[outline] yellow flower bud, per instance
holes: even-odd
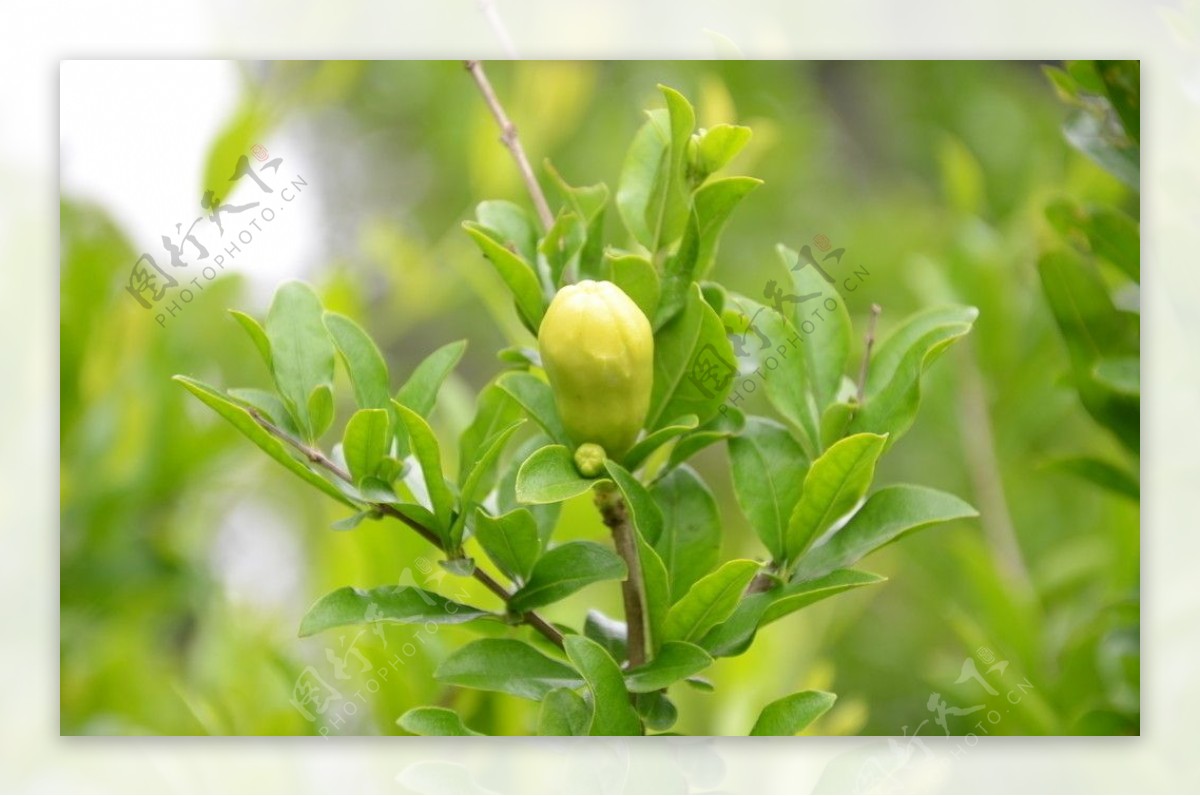
[[[653,334],[649,321],[635,303],[617,286],[609,282],[588,280],[560,289],[546,312],[537,335],[541,358],[553,390],[556,405],[568,435],[577,446],[591,443],[601,446],[610,458],[619,458],[633,445],[648,413],[653,379]]]

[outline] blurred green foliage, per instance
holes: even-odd
[[[680,733],[745,733],[758,706],[803,687],[836,691],[840,700],[810,733],[942,733],[929,706],[932,692],[954,707],[999,701],[962,676],[965,659],[1009,661],[1002,681],[1031,684],[991,734],[1138,733],[1139,508],[1128,492],[1106,491],[1052,463],[1081,452],[1129,465],[1130,452],[1086,411],[1071,382],[1072,359],[1040,287],[1039,253],[1062,240],[1047,204],[1110,208],[1137,223],[1138,193],[1069,145],[1061,130],[1070,115],[1035,63],[532,62],[489,64],[490,75],[536,166],[547,156],[570,184],[614,183],[644,107],[658,106],[657,83],[669,84],[695,100],[698,124],[746,123],[755,133],[735,167],[765,178],[725,230],[713,273],[735,291],[760,296],[780,239],[796,249],[821,234],[847,252],[841,268],[867,272],[846,298],[861,341],[872,302],[883,306],[880,328],[930,304],[953,302],[980,307],[974,334],[926,378],[923,414],[880,468],[879,481],[915,480],[963,496],[981,511],[981,520],[949,524],[876,554],[867,564],[892,580],[808,609],[764,630],[752,651],[710,670],[717,690],[680,693]],[[226,309],[253,304],[241,277],[220,276],[165,330],[123,290],[130,268],[145,242],[128,240],[102,209],[66,195],[61,210],[61,728],[63,733],[246,734],[395,733],[397,717],[415,705],[452,703],[468,726],[496,734],[524,732],[536,720],[518,698],[473,692],[447,693],[429,676],[434,665],[470,636],[458,628],[351,630],[298,640],[297,622],[315,598],[345,584],[365,586],[439,577],[435,554],[420,539],[377,521],[340,533],[329,528],[346,513],[255,450],[169,379],[186,372],[212,383],[266,387],[258,354]],[[208,180],[254,143],[284,135],[313,167],[309,181],[321,195],[323,224],[313,234],[327,265],[312,275],[327,307],[363,321],[400,380],[430,351],[455,339],[471,341],[431,418],[445,449],[471,419],[473,393],[495,373],[497,340],[529,345],[506,290],[460,226],[482,198],[525,199],[520,180],[468,75],[459,63],[278,63],[242,66],[244,97],[206,159]],[[696,460],[719,499],[726,558],[752,551],[754,535],[736,508],[720,445]],[[314,673],[340,692],[339,708],[311,719],[291,703],[298,685]],[[562,539],[603,539],[605,532],[585,499],[567,505],[557,531]],[[616,585],[600,583],[564,603],[617,608]],[[464,580],[451,585],[469,602],[487,597]],[[948,731],[963,734],[978,719],[950,717]]]

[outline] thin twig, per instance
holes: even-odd
[[[627,579],[621,583],[627,629],[628,660],[631,667],[636,667],[646,662],[646,642],[643,582],[634,529],[631,525],[627,508],[621,495],[610,485],[596,487],[594,499],[605,525],[612,531],[615,549],[627,565]]]
[[[857,401],[860,405],[864,402],[869,365],[875,338],[877,321],[881,311],[880,305],[872,303],[863,359],[861,364],[858,382]]]
[[[312,463],[319,466],[346,483],[353,485],[352,476],[318,449],[312,447],[297,439],[262,416],[257,410],[250,408],[248,412],[258,425],[275,437],[286,443]],[[367,506],[378,513],[399,520],[439,550],[445,552],[441,539],[433,530],[410,518],[389,504],[366,501]],[[523,614],[522,621],[532,627],[557,646],[563,648],[563,634],[533,611]],[[474,567],[472,577],[507,604],[511,596],[507,589],[479,567]]]
[[[544,232],[553,225],[554,219],[544,194],[537,180],[518,136],[516,128],[507,115],[497,97],[483,69],[482,62],[475,60],[467,60],[464,65],[472,75],[484,99],[502,132],[500,140],[510,151],[517,165],[537,212]]]

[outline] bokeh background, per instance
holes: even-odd
[[[269,375],[227,307],[262,316],[276,283],[295,276],[312,282],[329,307],[358,319],[381,344],[396,382],[433,348],[465,337],[469,350],[433,415],[435,430],[449,441],[469,422],[474,393],[498,370],[495,349],[524,340],[503,286],[459,227],[482,199],[528,200],[490,116],[460,62],[261,62],[195,67],[96,63],[63,66],[61,354],[61,732],[79,734],[388,734],[407,708],[451,699],[471,726],[496,733],[525,733],[532,715],[526,703],[500,695],[448,694],[431,679],[432,666],[471,633],[447,627],[413,645],[410,627],[296,639],[299,618],[315,598],[338,586],[391,584],[408,566],[418,582],[436,572],[432,550],[393,523],[367,523],[346,534],[329,529],[345,513],[268,460],[169,380],[183,372],[223,386],[265,386]],[[918,423],[882,463],[877,482],[915,481],[960,494],[981,510],[982,518],[917,534],[863,562],[889,582],[814,606],[770,627],[747,655],[718,662],[713,694],[681,691],[679,732],[716,735],[744,733],[762,704],[804,686],[833,690],[840,702],[812,731],[821,734],[939,734],[926,703],[934,691],[956,706],[980,703],[978,685],[958,682],[964,659],[991,653],[1033,686],[991,734],[1136,734],[1139,730],[1139,505],[1052,466],[1064,454],[1095,453],[1137,470],[1137,462],[1085,413],[1066,376],[1070,363],[1034,269],[1038,254],[1056,239],[1043,210],[1056,197],[1114,206],[1138,219],[1139,196],[1068,146],[1060,130],[1068,112],[1034,62],[702,62],[490,62],[488,71],[535,164],[548,157],[570,182],[616,184],[626,147],[663,82],[694,101],[700,126],[731,121],[753,127],[755,137],[731,170],[767,180],[737,211],[726,231],[712,277],[752,296],[776,273],[775,243],[798,247],[823,233],[870,275],[847,300],[861,334],[871,302],[882,305],[881,331],[923,306],[956,300],[982,310],[972,336],[933,367]],[[283,159],[281,173],[302,175],[308,185],[286,214],[164,326],[123,288],[137,255],[200,213],[199,197],[257,143]],[[80,109],[122,107],[154,118],[188,106],[201,121],[142,150],[97,131],[117,120]],[[731,494],[723,447],[698,460],[720,502],[727,557],[759,552]],[[307,717],[290,700],[308,666],[346,695],[339,722]],[[618,606],[616,586],[599,583],[569,601],[551,618],[578,623],[587,605]],[[585,500],[565,512],[559,538],[605,537]],[[399,654],[404,673],[371,693],[358,657],[377,669]],[[612,243],[624,243],[615,213],[608,214]]]

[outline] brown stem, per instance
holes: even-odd
[[[554,219],[544,194],[537,180],[518,136],[516,128],[507,115],[497,97],[485,73],[481,62],[476,60],[466,60],[465,65],[472,75],[484,99],[501,130],[501,142],[510,150],[536,209],[544,232],[553,225]]]
[[[275,437],[288,444],[312,463],[321,467],[348,484],[354,484],[351,475],[330,459],[321,451],[300,441],[262,416],[257,410],[250,408],[248,412],[258,425]],[[433,530],[406,516],[388,503],[366,502],[372,510],[400,521],[442,552],[446,549],[439,536]],[[524,613],[521,621],[533,628],[557,646],[563,648],[563,634],[533,611]],[[505,587],[480,568],[475,566],[471,576],[507,604],[511,595]]]
[[[627,641],[629,664],[633,668],[646,662],[646,642],[644,600],[642,592],[642,575],[634,530],[629,519],[628,510],[620,493],[609,484],[596,487],[594,499],[605,525],[612,531],[615,549],[627,565],[627,579],[621,583],[627,629]]]

